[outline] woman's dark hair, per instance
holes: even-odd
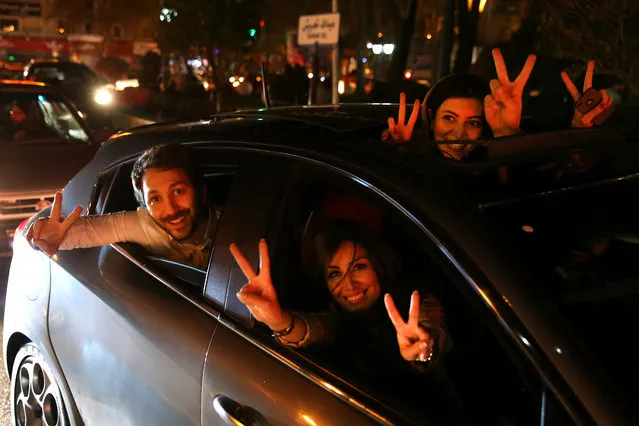
[[[136,199],[141,206],[145,206],[145,204],[142,187],[142,180],[145,172],[149,169],[158,169],[162,170],[179,169],[184,170],[198,195],[201,190],[201,181],[191,149],[180,144],[168,144],[166,145],[159,145],[146,150],[136,161],[131,172],[131,179]]]
[[[339,219],[329,222],[322,228],[315,239],[313,262],[313,268],[316,281],[326,285],[325,270],[329,261],[335,254],[342,243],[351,242],[366,249],[371,264],[377,275],[383,292],[388,291],[388,287],[394,282],[397,268],[395,258],[392,253],[381,240],[378,235],[370,231],[355,221]]]
[[[427,134],[429,139],[432,140],[433,136],[430,126],[431,121],[435,118],[437,111],[444,101],[450,98],[469,98],[479,100],[483,105],[485,97],[491,93],[489,84],[485,79],[478,75],[470,73],[451,74],[437,82],[429,91],[426,96],[422,105],[422,119],[427,127]],[[489,130],[487,125],[483,129]]]

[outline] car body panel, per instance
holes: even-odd
[[[214,319],[177,295],[110,246],[100,248],[79,250],[72,253],[59,253],[58,263],[52,266],[52,282],[49,329],[53,346],[83,418],[91,425],[97,421],[106,424],[131,425],[143,424],[164,425],[200,425],[200,403],[202,372],[206,352],[217,323]],[[73,270],[75,278],[68,274],[64,268]]]

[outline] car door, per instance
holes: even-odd
[[[207,355],[204,376],[202,403],[203,425],[243,424],[272,425],[389,424],[395,419],[404,419],[399,413],[386,409],[377,409],[379,403],[321,367],[296,353],[275,343],[271,337],[255,330],[260,327],[255,324],[246,307],[234,296],[246,280],[227,249],[215,253],[205,292],[213,304],[220,304],[225,308]],[[285,160],[272,151],[259,154],[252,152],[250,161],[255,163],[248,173],[238,177],[236,197],[228,200],[225,220],[221,224],[218,235],[218,245],[222,248],[235,241],[257,270],[257,244],[260,238],[274,238],[273,229],[288,225],[282,211],[283,201],[288,192],[290,175]],[[226,269],[219,273],[213,271],[219,265],[232,265],[230,271]],[[289,259],[292,266],[296,259]]]
[[[52,266],[49,327],[52,343],[83,419],[88,424],[131,425],[201,425],[202,371],[208,346],[217,325],[215,308],[201,304],[206,271],[163,259],[154,259],[134,244],[119,244],[109,246],[60,252]],[[136,208],[129,177],[131,166],[130,162],[105,171],[95,188],[91,208],[103,212]],[[229,165],[224,163],[221,175],[229,177]]]
[[[342,171],[298,157],[287,161],[277,168],[287,179],[261,179],[259,185],[247,183],[242,199],[234,200],[232,217],[244,224],[242,228],[227,221],[220,230],[225,243],[237,242],[257,272],[257,241],[264,236],[268,239],[274,285],[283,308],[300,305],[295,302],[296,292],[308,299],[312,294],[296,288],[305,284],[295,270],[296,263],[303,262],[306,233],[312,226],[313,211],[307,208],[324,194],[349,188],[351,194],[360,195],[384,212],[384,223],[407,264],[412,264],[425,280],[450,314],[449,325],[454,348],[435,369],[398,388],[384,388],[372,378],[355,374],[311,349],[293,350],[278,344],[264,327],[254,322],[247,309],[233,296],[247,282],[241,271],[234,264],[227,284],[209,281],[206,293],[210,295],[224,294],[224,310],[207,355],[204,378],[203,421],[206,425],[235,424],[281,425],[358,424],[571,424],[565,411],[539,374],[503,334],[499,319],[470,288],[471,284],[462,277],[439,266],[448,261],[421,230],[409,224],[405,214],[378,197],[381,192],[371,183]],[[266,153],[260,164],[281,162]],[[341,347],[329,346],[328,353],[341,354]],[[249,207],[256,204],[270,208],[259,212]],[[365,216],[368,212],[359,210],[358,215]],[[248,182],[259,182],[255,177]]]

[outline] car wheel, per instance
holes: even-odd
[[[11,383],[12,417],[14,426],[30,426],[34,425],[51,426],[67,426],[69,422],[59,388],[56,379],[41,353],[35,345],[28,343],[20,349],[14,361],[12,370]]]

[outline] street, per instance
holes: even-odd
[[[0,424],[5,425],[10,425],[11,423],[10,417],[11,413],[10,396],[10,384],[9,379],[4,369],[4,360],[2,357],[2,353],[0,350],[0,365],[2,365],[2,370],[0,373]],[[2,321],[4,313],[4,305],[6,288],[10,259],[0,259],[0,301],[1,299],[0,308],[1,306],[0,313],[2,316],[0,318],[0,337],[2,334]]]

